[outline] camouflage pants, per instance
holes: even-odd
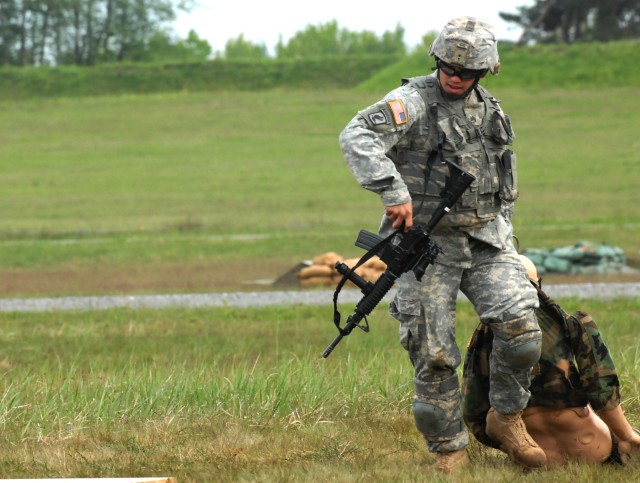
[[[450,423],[445,430],[422,432],[427,442],[428,449],[433,452],[450,452],[467,446],[469,439],[463,423],[461,411],[461,395],[458,382],[457,369],[461,362],[461,355],[455,338],[455,316],[458,291],[462,291],[473,304],[482,322],[488,324],[506,349],[513,343],[519,344],[540,338],[540,332],[534,314],[538,301],[536,291],[530,283],[511,241],[507,241],[505,247],[501,249],[463,234],[433,238],[445,251],[434,265],[430,266],[420,283],[410,271],[399,279],[397,294],[390,308],[391,315],[400,321],[400,342],[407,351],[415,370],[414,383],[416,400],[444,410]],[[496,350],[491,360],[491,403],[501,413],[513,413],[525,408],[529,396],[531,367],[518,370],[511,368],[500,350]]]

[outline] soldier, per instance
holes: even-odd
[[[527,430],[546,453],[548,466],[563,464],[570,460],[623,463],[633,454],[640,454],[640,433],[629,424],[620,406],[620,385],[612,358],[594,321],[588,314],[579,311],[570,316],[541,289],[535,266],[527,257],[520,256],[539,295],[540,306],[536,313],[543,336],[541,358],[534,368],[531,389],[532,396],[522,416]],[[478,441],[489,446],[498,446],[486,432],[486,416],[491,411],[488,396],[489,375],[486,368],[491,352],[492,333],[489,328],[480,325],[473,334],[465,357],[463,383],[463,412],[465,421]]]
[[[380,101],[358,113],[341,132],[340,143],[346,162],[361,186],[380,195],[385,208],[380,229],[381,235],[387,235],[394,229],[409,229],[413,223],[426,223],[441,199],[440,194],[449,173],[444,159],[451,160],[475,176],[476,180],[432,232],[433,240],[445,250],[428,269],[420,283],[411,271],[397,280],[397,294],[390,307],[390,314],[400,321],[400,340],[415,368],[413,411],[417,428],[425,438],[428,450],[436,455],[435,469],[447,473],[470,464],[466,449],[469,439],[461,414],[461,396],[456,369],[462,361],[455,337],[455,314],[458,291],[462,291],[473,303],[482,323],[491,327],[495,336],[495,349],[491,362],[491,404],[496,410],[489,419],[487,430],[515,462],[530,468],[544,467],[546,461],[545,454],[527,433],[520,415],[528,400],[531,368],[540,355],[541,335],[534,314],[538,301],[513,245],[510,219],[513,203],[518,197],[515,154],[506,148],[514,139],[509,117],[503,113],[498,101],[478,83],[488,73],[497,74],[499,69],[497,41],[489,25],[473,17],[460,17],[449,21],[429,49],[436,65],[433,74],[403,80],[402,86],[390,92]]]

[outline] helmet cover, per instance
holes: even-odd
[[[464,16],[452,19],[448,22],[432,44],[429,51],[429,56],[433,56],[449,64],[466,69],[490,71],[493,75],[497,75],[500,67],[496,38],[492,31],[492,26],[473,17]]]

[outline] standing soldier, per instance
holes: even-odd
[[[514,137],[509,118],[502,111],[498,102],[478,82],[488,73],[497,74],[499,67],[497,41],[488,24],[471,17],[460,17],[449,21],[429,49],[436,62],[434,74],[404,80],[402,86],[390,92],[380,101],[358,113],[340,134],[340,143],[346,162],[361,186],[380,195],[385,208],[380,231],[384,236],[394,229],[408,230],[414,223],[426,223],[441,200],[440,195],[449,174],[446,160],[454,162],[477,178],[432,233],[433,239],[444,251],[419,282],[411,271],[397,280],[397,294],[390,307],[390,314],[400,321],[400,340],[415,368],[413,412],[417,428],[425,438],[429,451],[436,454],[435,469],[445,473],[470,464],[466,449],[469,439],[463,423],[457,367],[461,364],[461,355],[455,339],[455,315],[458,290],[462,291],[473,304],[482,322],[490,327],[495,335],[490,374],[492,411],[487,420],[487,432],[514,461],[528,468],[544,467],[546,462],[545,454],[527,432],[520,416],[528,401],[531,369],[540,356],[541,336],[534,314],[538,301],[536,291],[529,282],[512,241],[511,213],[517,194],[516,157],[508,148]]]

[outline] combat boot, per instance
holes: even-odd
[[[465,448],[463,449],[447,453],[436,453],[436,460],[434,464],[434,469],[445,474],[450,474],[460,469],[469,467],[471,463]]]
[[[487,414],[486,423],[486,434],[496,442],[500,444],[500,450],[508,454],[511,460],[527,468],[540,468],[546,466],[546,456],[544,452],[528,433],[521,416],[523,412],[503,415],[491,408]]]

